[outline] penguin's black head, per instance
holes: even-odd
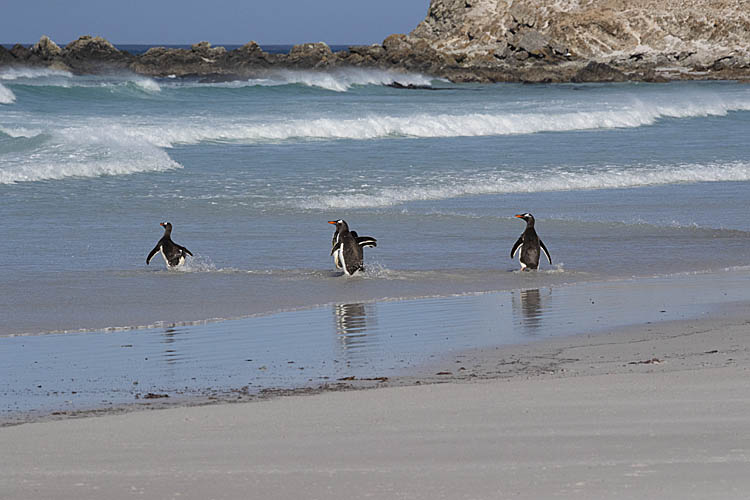
[[[515,215],[516,218],[520,218],[527,222],[528,225],[533,225],[535,220],[533,216],[529,213],[522,213],[524,214],[519,214]]]
[[[171,232],[172,228],[172,224],[169,222],[162,222],[161,221],[160,226],[164,227],[166,231]]]
[[[342,219],[337,220],[333,221],[328,221],[329,224],[335,224],[338,231],[344,230],[348,230],[348,226],[346,222]]]

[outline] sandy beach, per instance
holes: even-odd
[[[750,460],[750,340],[748,323],[742,316],[748,304],[734,304],[731,310],[705,319],[647,324],[596,335],[584,335],[456,355],[449,383],[425,383],[439,379],[434,370],[450,370],[448,358],[427,369],[422,380],[404,379],[390,387],[277,398],[260,401],[135,412],[97,417],[48,421],[0,428],[0,490],[4,499],[171,498],[306,498],[310,499],[393,498],[571,498],[580,499],[627,498],[746,499],[750,481],[747,471]],[[484,376],[461,377],[467,370]]]

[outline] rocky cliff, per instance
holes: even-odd
[[[407,37],[415,43],[425,41],[437,52],[452,56],[464,67],[482,68],[543,66],[540,62],[561,66],[564,61],[605,63],[626,71],[659,72],[674,77],[711,71],[735,71],[746,74],[750,64],[750,0],[432,0],[426,19]]]
[[[346,66],[369,67],[418,72],[459,81],[601,81],[693,79],[750,79],[750,0],[432,0],[426,18],[408,35],[398,34],[387,37],[382,44],[355,46],[335,54],[325,43],[298,44],[287,54],[268,54],[255,41],[231,51],[201,41],[188,49],[154,47],[144,54],[135,56],[118,50],[104,38],[85,36],[61,48],[44,35],[31,49],[18,45],[9,50],[0,47],[0,66],[17,65],[47,66],[82,73],[128,70],[151,76],[196,76],[217,79],[248,78],[278,68],[319,70]]]

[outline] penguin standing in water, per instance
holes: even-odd
[[[551,266],[552,263],[550,255],[546,247],[535,231],[535,218],[529,213],[515,215],[516,218],[520,218],[526,221],[526,229],[518,239],[513,246],[510,253],[511,258],[514,258],[516,253],[520,249],[520,258],[521,270],[525,271],[538,268],[540,257],[540,248],[543,250]]]
[[[162,237],[148,255],[146,260],[147,266],[151,259],[157,252],[161,253],[168,267],[171,268],[181,265],[185,262],[186,254],[191,256],[193,255],[188,249],[173,242],[171,239],[172,226],[170,222],[163,222],[159,224],[165,228],[164,233]]]
[[[372,247],[377,247],[377,239],[367,236],[360,236],[354,231],[350,231],[347,224],[343,219],[333,221],[328,221],[329,224],[334,224],[336,228],[332,238],[332,246],[331,255],[333,256],[336,267],[343,270],[346,275],[352,275],[356,272],[364,269],[363,262],[363,248],[367,246]]]

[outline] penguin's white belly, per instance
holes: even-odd
[[[343,262],[342,255],[342,249],[340,248],[334,252],[334,262],[336,267],[340,269],[341,267],[342,269],[342,260]]]
[[[349,276],[351,275],[348,269],[346,264],[343,249],[343,245],[342,247],[338,252],[339,256],[341,265],[341,267],[346,275]]]
[[[173,268],[178,267],[183,265],[185,261],[185,259],[184,255],[181,255],[178,264],[175,266],[170,265],[170,264],[166,255],[163,249],[162,245],[159,250],[159,251],[163,258],[168,268]]]

